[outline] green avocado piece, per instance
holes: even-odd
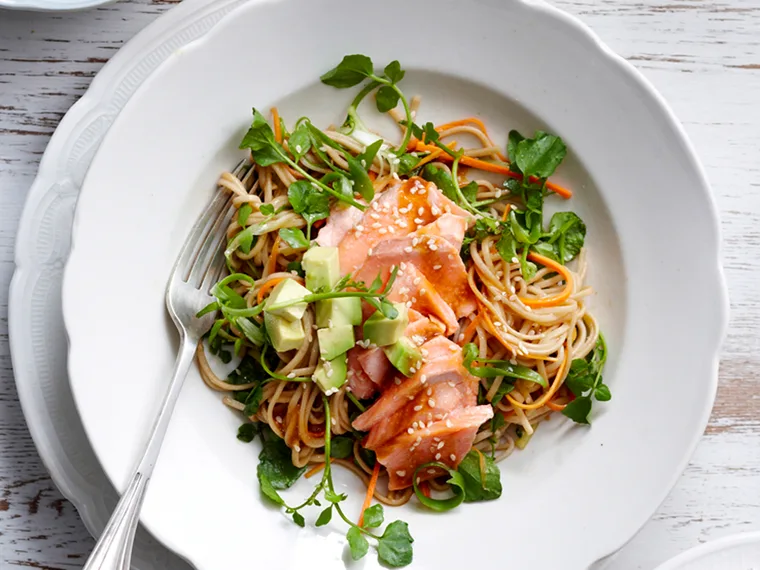
[[[264,315],[266,329],[269,336],[276,351],[283,352],[299,348],[302,344],[305,338],[305,333],[301,321],[297,320],[293,321],[265,312]]]
[[[363,335],[365,339],[378,346],[386,346],[394,344],[401,337],[408,324],[408,310],[405,304],[401,303],[394,303],[394,307],[398,310],[398,316],[394,319],[388,319],[378,310],[365,321],[363,328]]]
[[[307,305],[306,301],[285,307],[277,308],[277,305],[299,299],[302,299],[311,292],[293,279],[285,279],[274,287],[267,300],[265,307],[265,311],[273,315],[292,321],[300,321],[306,311]]]
[[[302,262],[305,273],[305,278],[306,288],[313,292],[321,289],[325,290],[332,289],[339,280],[341,276],[340,271],[339,252],[337,247],[324,247],[316,246],[311,248],[304,254]]]
[[[316,302],[316,323],[318,327],[331,327],[342,325],[360,325],[362,321],[362,312],[361,299],[357,297],[340,297]]]
[[[345,353],[329,361],[320,360],[314,373],[311,379],[318,384],[321,389],[326,395],[330,395],[334,393],[346,382],[347,374],[347,357]]]
[[[418,371],[422,363],[422,354],[418,346],[412,340],[403,335],[398,341],[391,345],[383,347],[383,350],[390,361],[397,370],[406,376],[411,376]]]
[[[320,354],[324,360],[331,360],[351,349],[354,345],[354,330],[352,325],[339,325],[329,328],[322,328],[317,330]]]

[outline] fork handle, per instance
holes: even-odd
[[[181,339],[180,350],[175,363],[173,375],[159,413],[153,426],[146,448],[126,490],[119,501],[93,551],[84,566],[82,570],[130,570],[131,557],[134,538],[145,493],[173,411],[183,383],[193,359],[196,345],[183,335]]]

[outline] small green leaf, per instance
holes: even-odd
[[[353,55],[346,55],[336,67],[321,76],[320,80],[327,85],[338,88],[347,88],[352,87],[358,84],[373,73],[373,65],[371,59],[364,55],[355,54]]]
[[[383,139],[379,139],[374,142],[366,147],[363,153],[359,154],[356,158],[363,166],[366,171],[369,171],[376,156],[382,146],[384,142]]]
[[[282,439],[277,436],[270,430],[264,437],[264,444],[259,457],[259,463],[257,467],[257,473],[260,481],[264,478],[272,488],[281,490],[286,489],[293,485],[301,476],[306,471],[305,467],[300,468],[293,466],[291,459],[291,450]]]
[[[358,560],[362,558],[367,554],[369,547],[369,543],[360,530],[356,526],[351,526],[346,535],[349,545],[351,556],[353,560]]]
[[[477,194],[479,186],[476,181],[472,181],[460,189],[466,200],[471,203],[477,201]]]
[[[330,456],[333,458],[344,459],[350,457],[353,453],[354,443],[352,438],[347,436],[334,436],[331,440]]]
[[[562,413],[564,415],[577,423],[587,425],[590,423],[588,417],[591,410],[592,404],[590,397],[586,396],[581,396],[568,403]]]
[[[259,471],[258,476],[261,491],[265,496],[276,504],[281,505],[285,505],[284,501],[277,491],[276,491],[267,477],[260,472]]]
[[[353,181],[353,190],[361,195],[366,201],[371,201],[374,196],[374,187],[372,181],[369,177],[367,171],[360,161],[350,155],[345,157],[349,167],[349,172]]]
[[[256,414],[264,396],[263,389],[263,384],[259,384],[250,390],[249,394],[244,403],[245,405],[243,412],[244,415],[250,417]]]
[[[291,135],[288,141],[288,148],[294,157],[294,160],[297,164],[303,156],[308,152],[311,146],[311,136],[308,127],[302,122]]]
[[[305,273],[303,269],[301,261],[292,261],[287,264],[286,269],[290,272],[294,272],[301,277],[305,277]]]
[[[272,215],[275,213],[275,209],[273,205],[269,204],[262,204],[260,207],[260,212],[265,215],[270,216],[268,215]]]
[[[424,179],[434,183],[439,190],[448,198],[457,203],[458,198],[453,180],[450,174],[442,168],[431,164],[426,164],[422,170],[421,175]]]
[[[523,173],[527,176],[534,176],[544,179],[552,175],[566,155],[566,146],[560,137],[539,131],[536,131],[534,139],[523,139],[517,145],[515,153],[515,161]]]
[[[413,551],[412,547],[413,539],[409,533],[407,523],[402,521],[393,521],[386,529],[384,533],[378,540],[378,559],[383,563],[391,567],[402,567],[411,563],[413,558]]]
[[[398,174],[403,175],[408,175],[414,170],[421,159],[418,157],[408,153],[400,156],[398,166]]]
[[[460,463],[458,470],[463,477],[466,502],[473,502],[491,500],[499,498],[502,493],[502,488],[500,472],[493,459],[476,450],[471,450]],[[485,472],[480,471],[484,465]]]
[[[363,528],[374,528],[378,527],[383,523],[384,515],[383,506],[379,503],[369,507],[364,511],[363,522]]]
[[[517,257],[516,245],[515,240],[511,233],[505,230],[496,245],[497,251],[504,261],[512,264]]]
[[[246,443],[250,443],[254,439],[257,432],[257,426],[252,423],[245,423],[238,427],[237,439],[241,441]]]
[[[305,180],[298,180],[290,185],[288,189],[288,199],[295,212],[300,214],[306,219],[307,223],[312,224],[316,221],[322,219],[327,218],[330,212],[330,207],[329,196],[316,188],[309,182]]]
[[[330,506],[323,510],[320,514],[315,523],[315,526],[320,527],[318,526],[323,526],[329,523],[332,517],[332,504]]]
[[[517,145],[525,139],[518,131],[514,130],[510,130],[508,136],[507,151],[507,155],[509,159],[512,164],[510,169],[519,173],[521,173],[516,163]]]
[[[608,386],[606,384],[600,383],[595,389],[594,393],[595,397],[599,401],[609,401],[611,398],[611,393]]]
[[[396,59],[387,65],[384,69],[384,73],[387,78],[394,84],[399,83],[404,77],[405,71],[401,69],[400,63]]]
[[[292,513],[292,518],[295,523],[296,524],[301,527],[305,527],[305,522],[304,517],[298,512],[296,511]]]
[[[587,360],[579,358],[572,361],[565,382],[565,384],[575,396],[580,396],[593,388],[594,382],[594,376]]]
[[[247,223],[247,220],[251,213],[252,213],[253,209],[250,203],[247,202],[238,209],[238,213],[237,217],[238,223],[241,227],[245,227]]]
[[[326,489],[324,493],[325,499],[329,502],[335,504],[339,503],[343,501],[347,498],[347,494],[337,494],[329,489]]]
[[[292,227],[288,228],[281,228],[278,233],[281,239],[293,249],[307,249],[309,246],[309,242],[306,238],[301,229]]]
[[[376,97],[376,105],[379,112],[385,113],[395,108],[398,104],[400,97],[399,93],[392,87],[386,85],[377,90]]]

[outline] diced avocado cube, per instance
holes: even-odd
[[[312,380],[317,383],[323,392],[327,395],[334,393],[345,383],[347,376],[347,358],[346,354],[343,354],[331,360],[320,360],[312,377]]]
[[[269,297],[265,306],[265,311],[273,315],[292,321],[300,321],[306,311],[307,305],[306,301],[291,305],[282,307],[278,307],[278,305],[297,300],[302,299],[311,292],[293,279],[285,279],[274,287]]]
[[[324,300],[316,302],[316,323],[318,327],[326,327],[344,325],[360,325],[362,321],[362,312],[361,299],[357,297],[342,297]]]
[[[408,324],[408,311],[406,306],[401,303],[394,303],[394,307],[398,310],[398,316],[394,319],[389,319],[383,315],[381,311],[377,311],[366,320],[363,327],[363,335],[365,339],[378,346],[385,346],[392,345],[401,338]]]
[[[383,350],[390,361],[397,370],[406,376],[411,376],[418,371],[421,366],[422,360],[422,354],[418,346],[412,340],[403,335],[398,341],[391,345],[383,347]]]
[[[339,252],[337,247],[322,247],[316,246],[311,248],[304,254],[302,262],[305,273],[305,278],[306,288],[315,293],[318,289],[332,289],[339,280],[341,276],[340,271]]]
[[[276,351],[283,352],[299,348],[302,344],[305,338],[304,329],[300,320],[293,321],[265,312],[264,315],[266,329]]]
[[[354,330],[352,325],[340,325],[329,328],[322,328],[317,331],[320,355],[325,360],[331,360],[351,349],[354,345]]]

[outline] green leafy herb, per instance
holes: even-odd
[[[457,507],[465,500],[465,484],[461,474],[457,471],[440,462],[431,462],[419,466],[415,471],[412,479],[414,492],[421,504],[433,510],[441,512],[447,511]],[[419,487],[418,482],[418,473],[429,468],[437,468],[449,473],[449,479],[445,482],[450,485],[453,495],[447,498],[439,499],[426,496]]]
[[[301,261],[293,261],[288,263],[286,267],[287,271],[291,272],[295,272],[299,277],[305,277],[305,273],[303,269]]]
[[[294,131],[288,140],[288,148],[293,155],[295,162],[299,162],[304,155],[310,150],[312,141],[308,127],[305,124],[301,123]]]
[[[238,224],[242,227],[246,227],[248,217],[252,214],[253,209],[250,203],[245,203],[238,209],[238,213],[237,218]]]
[[[407,523],[402,521],[394,521],[387,526],[385,531],[382,536],[378,539],[378,559],[382,562],[391,567],[402,567],[411,563],[413,558],[413,553],[412,544],[414,541],[409,532]]]
[[[524,140],[524,138],[517,130],[511,130],[508,135],[507,151],[507,155],[511,163],[510,169],[518,173],[522,173],[516,162],[517,148],[520,142]]]
[[[397,106],[400,99],[400,95],[398,91],[394,90],[391,86],[386,85],[379,88],[376,95],[376,105],[379,112],[384,113],[389,111]]]
[[[374,196],[374,187],[364,166],[359,159],[355,158],[349,154],[345,156],[347,162],[349,167],[349,171],[353,180],[353,187],[354,191],[360,194],[366,201],[371,201]]]
[[[256,434],[258,431],[257,424],[251,423],[245,423],[238,427],[237,439],[241,441],[246,443],[250,443],[254,439]]]
[[[371,144],[366,147],[363,153],[360,153],[356,158],[362,165],[366,171],[369,171],[376,156],[382,146],[384,141],[382,139],[378,139],[378,140]]]
[[[399,157],[398,170],[398,174],[403,175],[407,175],[411,173],[417,166],[421,159],[418,157],[411,154],[403,154]]]
[[[264,396],[263,389],[263,381],[249,391],[248,395],[243,403],[245,406],[243,412],[244,415],[250,417],[255,415],[258,411],[259,406],[260,406]]]
[[[548,235],[546,236],[546,240],[552,247],[552,257],[561,263],[566,264],[578,255],[584,244],[586,232],[586,227],[583,221],[573,212],[558,212],[553,215],[550,222]]]
[[[592,396],[599,401],[607,401],[611,399],[611,394],[608,386],[603,383],[602,373],[607,357],[606,343],[602,334],[600,334],[594,349],[585,359],[573,359],[565,383],[576,398],[566,406],[562,413],[574,421],[581,424],[590,424],[588,417],[592,407]]]
[[[435,184],[438,189],[449,199],[456,202],[457,200],[456,188],[450,174],[444,169],[428,162],[422,169],[421,176],[426,180]]]
[[[465,502],[474,502],[491,500],[500,498],[502,491],[500,472],[493,459],[476,450],[471,450],[460,463],[458,470],[462,477],[465,494]]]
[[[262,204],[260,207],[260,212],[265,215],[269,216],[274,214],[275,213],[275,209],[273,205],[269,204]]]
[[[566,146],[560,137],[537,130],[533,139],[523,139],[518,142],[514,151],[514,161],[525,176],[535,176],[544,180],[552,175],[566,155]]]
[[[320,77],[320,80],[327,85],[340,89],[353,87],[374,74],[373,64],[370,58],[364,55],[354,54],[354,55],[345,55],[340,64]]]
[[[259,463],[257,469],[257,473],[260,483],[264,478],[274,490],[283,490],[292,486],[301,476],[306,471],[305,467],[300,468],[293,466],[291,459],[291,451],[284,441],[270,431],[263,431],[264,441],[263,447],[259,457]]]
[[[383,506],[379,503],[369,507],[364,511],[363,520],[363,528],[377,528],[384,522],[384,515]]]
[[[472,343],[468,343],[463,348],[463,365],[472,375],[481,378],[493,378],[501,376],[505,376],[511,378],[518,378],[539,384],[544,387],[548,386],[546,379],[534,370],[520,365],[513,364],[507,360],[485,359],[479,357],[478,349],[476,345]],[[492,366],[476,366],[475,362],[485,364],[489,364]]]
[[[291,227],[289,228],[282,228],[278,231],[280,238],[292,248],[297,249],[307,249],[309,246],[309,242],[302,231],[300,229]]]
[[[348,541],[352,560],[358,560],[362,558],[367,554],[369,547],[369,543],[362,533],[360,528],[353,526],[348,530],[346,537]]]
[[[328,218],[330,211],[329,197],[306,180],[297,180],[288,187],[288,199],[295,212],[302,215],[307,223],[307,236],[311,235],[311,227],[315,221]]]
[[[332,517],[333,506],[331,505],[323,510],[320,514],[315,523],[315,526],[320,527],[318,526],[323,526],[329,523]]]
[[[333,437],[331,443],[331,457],[341,459],[349,458],[353,453],[354,444],[353,439],[347,436],[339,436],[337,437]]]

